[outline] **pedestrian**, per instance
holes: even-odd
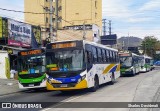
[[[15,69],[11,68],[10,75],[10,79],[14,79],[14,78],[17,73],[17,71]]]

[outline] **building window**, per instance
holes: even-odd
[[[95,17],[97,20],[97,13],[95,13]]]
[[[46,17],[46,23],[48,23],[48,17]]]
[[[46,7],[43,9],[47,12],[50,10],[48,9],[50,8]]]
[[[55,22],[55,18],[52,18],[52,22]]]
[[[95,1],[95,8],[97,8],[97,1]]]

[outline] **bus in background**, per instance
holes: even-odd
[[[19,88],[22,89],[39,88],[47,87],[46,86],[46,82],[45,65],[45,50],[43,49],[31,49],[33,50],[28,50],[20,51],[18,54],[18,68],[17,66],[18,72]]]
[[[121,76],[125,75],[129,75],[130,74],[134,76],[136,74],[140,72],[140,61],[139,63],[140,60],[139,55],[129,52],[120,52],[119,54],[120,58],[120,62],[121,66],[120,68]]]
[[[140,58],[140,64],[141,68],[140,66],[140,72],[147,72],[151,70],[151,60],[152,58],[146,55],[141,55]]]
[[[47,44],[46,51],[46,63],[47,83],[47,89],[50,90],[57,90],[62,91],[80,89],[90,88],[92,91],[96,91],[99,87],[99,85],[109,82],[114,83],[117,78],[120,77],[120,66],[119,62],[118,51],[115,49],[109,48],[103,45],[97,44],[98,43],[89,42],[81,40],[78,40],[74,41],[66,41]]]

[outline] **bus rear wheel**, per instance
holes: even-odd
[[[95,76],[94,81],[94,86],[90,89],[93,93],[94,92],[99,88],[99,80],[97,76]]]

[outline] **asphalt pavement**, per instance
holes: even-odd
[[[74,102],[72,103],[79,102],[153,102],[157,101],[160,102],[160,70],[158,69],[145,73],[141,73],[133,77],[129,76],[125,77],[120,77],[114,85],[106,84],[100,87],[100,89],[95,92],[90,92],[87,90],[82,90],[70,92],[64,94],[59,91],[48,91],[44,89],[40,90],[29,90],[17,92],[13,94],[10,94],[12,93],[6,95],[0,96],[0,102],[49,102],[52,104],[48,107],[53,107],[55,108],[39,109],[34,109],[36,111],[38,110],[47,111],[84,111],[98,111],[148,111],[160,111],[160,109],[144,108],[118,108],[114,109],[108,108],[109,109],[103,108],[98,109],[96,108],[86,108],[88,109],[80,108],[81,109],[75,108],[56,108],[59,107],[63,107],[63,103],[61,104],[55,104],[55,102]],[[26,109],[24,110],[29,111],[33,110],[33,109]],[[13,111],[17,111],[17,109],[10,109]],[[5,110],[7,109],[3,109],[3,111]]]

